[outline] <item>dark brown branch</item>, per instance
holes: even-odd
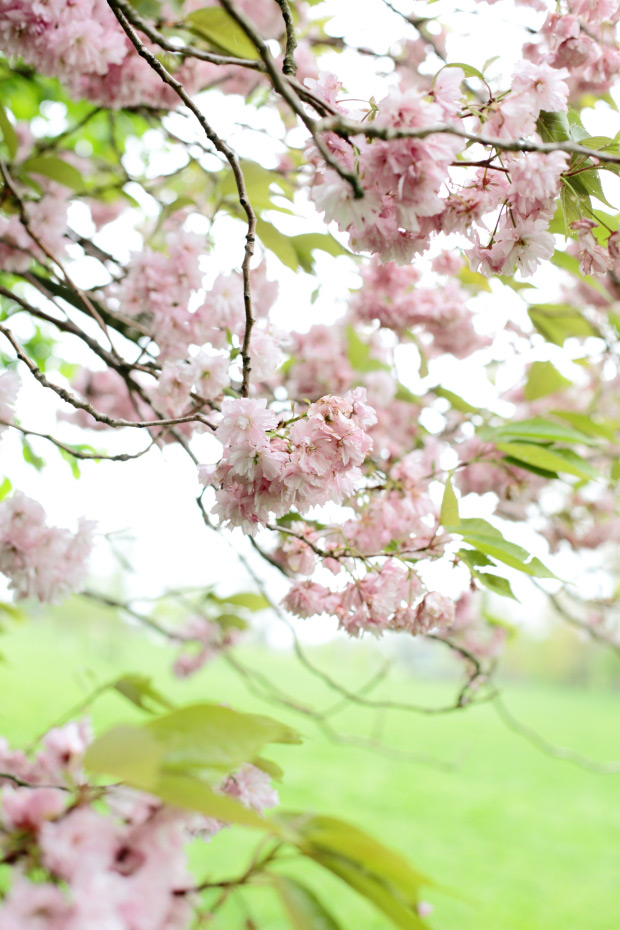
[[[53,391],[62,399],[74,407],[86,411],[97,421],[111,427],[148,428],[162,426],[172,426],[183,423],[198,421],[209,425],[200,414],[193,414],[183,417],[154,420],[133,421],[111,417],[98,411],[89,403],[80,399],[64,388],[49,381],[43,373],[24,351],[11,332],[4,326],[0,324],[0,331],[11,344],[17,356],[28,368],[31,373],[42,386]]]
[[[285,75],[295,75],[297,70],[297,66],[294,59],[294,53],[297,46],[297,43],[293,18],[288,0],[274,0],[281,9],[286,31],[286,46],[282,70]]]

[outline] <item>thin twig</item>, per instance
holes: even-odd
[[[64,388],[49,381],[36,364],[28,356],[10,331],[0,323],[0,331],[11,344],[15,351],[17,356],[28,368],[31,373],[42,386],[53,391],[62,399],[74,407],[86,411],[97,421],[114,428],[122,427],[145,428],[164,426],[171,426],[179,424],[198,421],[209,426],[206,420],[199,414],[191,414],[187,416],[175,418],[134,421],[111,417],[97,410],[89,403],[80,399]]]
[[[137,453],[122,453],[114,455],[109,455],[104,453],[92,452],[87,452],[65,444],[51,435],[25,428],[13,422],[0,420],[0,426],[5,426],[10,427],[18,431],[25,436],[33,436],[47,440],[63,451],[77,459],[86,460],[103,460],[119,462],[124,462],[142,457],[157,443],[154,438],[146,448]]]
[[[557,745],[550,742],[530,726],[518,720],[508,709],[499,695],[495,696],[493,706],[498,716],[507,727],[525,738],[534,746],[550,756],[570,762],[596,774],[620,774],[620,762],[613,761],[599,763],[569,748]]]
[[[355,121],[342,116],[324,118],[315,124],[316,132],[333,132],[345,138],[361,135],[366,137],[392,141],[400,139],[422,139],[432,135],[443,134],[453,135],[486,146],[509,152],[534,152],[546,154],[558,151],[575,154],[613,164],[620,164],[620,156],[589,148],[566,140],[554,142],[539,142],[524,140],[511,140],[488,137],[472,132],[455,125],[444,124],[415,128],[399,128]]]
[[[223,154],[230,165],[237,189],[239,202],[246,216],[247,226],[246,241],[242,266],[245,325],[241,351],[243,378],[240,394],[246,398],[249,393],[251,362],[249,351],[251,335],[254,322],[251,293],[250,264],[253,255],[256,236],[256,216],[248,196],[244,177],[238,156],[215,131],[185,89],[182,83],[169,73],[163,64],[145,47],[125,15],[122,6],[123,0],[108,0],[108,3],[122,28],[137,52],[175,93],[196,118],[207,137],[216,150]]]

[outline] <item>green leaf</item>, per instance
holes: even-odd
[[[534,443],[548,443],[557,442],[578,443],[592,445],[593,441],[586,433],[542,418],[533,418],[528,420],[509,422],[497,427],[483,427],[477,430],[477,435],[484,441],[501,441],[524,440]]]
[[[215,618],[215,622],[224,630],[234,629],[243,630],[247,630],[249,625],[245,620],[235,614],[229,613],[224,613]]]
[[[0,484],[0,501],[4,499],[12,490],[12,483],[8,477],[5,477]]]
[[[219,603],[226,604],[231,604],[241,606],[255,612],[262,610],[267,609],[271,606],[270,602],[263,595],[252,592],[240,592],[229,596],[212,598]]]
[[[566,114],[561,112],[553,112],[541,111],[537,121],[537,130],[544,142],[566,141],[571,139],[570,125]]]
[[[322,866],[335,874],[361,895],[370,901],[394,924],[402,930],[420,930],[427,926],[412,908],[402,903],[400,899],[394,895],[393,890],[359,865],[348,860],[334,855],[322,854],[316,854],[314,857]]]
[[[162,209],[158,219],[158,225],[160,226],[170,217],[178,211],[190,206],[196,206],[195,200],[189,196],[181,195],[171,202],[165,205]]]
[[[208,7],[193,11],[185,18],[191,28],[219,50],[237,57],[259,60],[260,56],[257,49],[242,29],[228,13],[224,8],[214,7]]]
[[[497,448],[513,459],[529,464],[545,470],[568,474],[583,478],[598,478],[598,473],[590,464],[575,453],[569,450],[545,447],[528,443],[514,442],[498,442]]]
[[[479,70],[469,64],[461,63],[450,63],[443,66],[437,73],[434,79],[433,84],[434,84],[439,74],[447,68],[459,68],[464,72],[465,78],[474,77],[479,79],[486,83],[484,76]]]
[[[480,552],[529,575],[536,577],[554,578],[555,576],[546,566],[520,546],[505,540],[501,532],[495,527],[483,519],[475,518],[462,519],[458,525],[445,527],[447,532],[461,535],[464,541]]]
[[[417,892],[421,885],[431,884],[430,880],[412,866],[404,856],[380,842],[354,825],[334,817],[321,816],[300,817],[300,822],[295,825],[302,841],[301,848],[310,856],[329,854],[351,862],[368,874],[391,886],[409,906],[415,906],[418,898]],[[278,816],[289,822],[294,815],[283,814]]]
[[[461,412],[473,414],[480,413],[480,409],[473,406],[458,395],[451,391],[440,386],[429,389],[437,396],[448,400],[451,406]]]
[[[493,566],[497,565],[485,555],[477,550],[468,550],[460,549],[457,554],[460,560],[464,562],[468,567],[473,577],[490,590],[497,594],[517,600],[507,579],[491,573],[477,571],[480,566]]]
[[[95,740],[86,753],[85,766],[91,772],[110,776],[131,786],[151,793],[174,805],[198,811],[225,821],[243,824],[272,832],[282,832],[275,822],[266,821],[231,798],[213,791],[209,783],[197,777],[198,773],[208,776],[216,785],[221,782],[223,775],[235,771],[244,763],[256,760],[264,770],[271,764],[256,755],[266,742],[290,743],[299,741],[297,734],[286,726],[266,717],[239,713],[221,705],[201,704],[176,710],[141,725],[115,727]]]
[[[550,342],[562,346],[567,338],[572,337],[580,338],[599,335],[598,331],[578,312],[571,305],[565,304],[553,305],[547,304],[531,306],[528,311],[531,320],[536,329]]]
[[[22,438],[22,445],[23,457],[26,462],[34,467],[38,471],[42,471],[45,465],[45,460],[34,452],[30,444],[24,435]]]
[[[275,254],[284,265],[295,271],[299,265],[299,261],[297,253],[292,243],[290,238],[280,231],[272,224],[258,217],[256,225],[257,234],[264,246]]]
[[[529,370],[526,384],[524,390],[524,396],[527,401],[532,401],[561,390],[571,385],[571,381],[563,376],[550,361],[537,361],[532,363]]]
[[[81,473],[79,461],[72,453],[65,449],[58,448],[61,456],[70,466],[73,476],[76,480],[81,477]]]
[[[274,195],[272,187],[277,186],[279,195],[291,198],[294,192],[292,185],[279,173],[269,169],[257,162],[250,160],[241,160],[240,164],[243,174],[247,192],[251,203],[255,208],[270,209],[280,209],[271,202]],[[238,200],[238,192],[236,182],[232,171],[227,171],[221,175],[217,189],[220,196],[234,198],[236,203]]]
[[[390,371],[390,366],[383,362],[371,357],[371,348],[359,338],[353,326],[349,325],[346,327],[347,349],[347,355],[352,368],[356,371],[364,373],[372,371],[383,370]]]
[[[473,576],[492,592],[501,596],[510,598],[514,600],[518,600],[514,594],[508,580],[501,576],[486,572],[479,572],[475,570],[471,572]]]
[[[29,159],[21,165],[25,172],[42,175],[73,190],[80,191],[84,190],[85,182],[80,172],[71,164],[57,156],[51,155],[41,155]]]
[[[151,705],[170,709],[173,705],[153,687],[150,677],[138,674],[127,674],[116,680],[111,687],[136,706],[150,713],[156,712]]]
[[[311,273],[314,267],[313,254],[315,250],[323,251],[333,256],[338,256],[350,253],[330,234],[318,233],[308,233],[294,236],[289,239],[297,254],[299,264],[305,272]]]
[[[158,780],[152,792],[169,804],[186,809],[199,812],[227,823],[234,823],[264,830],[271,833],[278,832],[277,826],[273,821],[267,820],[230,797],[216,792],[203,782],[196,778],[181,774],[166,774]]]
[[[202,772],[215,779],[219,779],[220,775],[234,770],[257,755],[267,743],[300,743],[300,737],[293,729],[268,717],[258,715],[241,713],[218,704],[203,703],[181,708],[143,725],[162,747],[162,770],[166,772]]]
[[[89,771],[114,777],[134,787],[152,791],[157,784],[162,753],[162,749],[153,735],[139,726],[123,725],[115,727],[96,739],[87,750],[85,757],[85,766]]]
[[[492,289],[488,279],[484,275],[473,271],[467,264],[459,270],[457,277],[463,285],[477,292],[482,290],[491,293]]]
[[[568,422],[583,435],[594,437],[600,437],[611,441],[615,441],[620,430],[620,421],[616,420],[610,420],[596,421],[590,416],[572,411],[560,410],[553,410],[549,412],[555,416]]]
[[[451,479],[449,476],[445,485],[440,514],[440,522],[444,527],[447,525],[457,525],[460,521],[458,505],[458,501],[452,486]]]
[[[574,189],[580,194],[584,196],[592,196],[608,206],[613,208],[607,199],[602,189],[600,178],[596,168],[594,168],[590,171],[584,171],[577,176],[571,177],[571,182]],[[583,144],[587,144],[588,140],[586,139]]]
[[[269,879],[273,884],[280,897],[294,930],[339,930],[340,926],[313,892],[295,879],[279,874],[269,873]]]
[[[0,102],[0,131],[8,150],[11,160],[15,157],[18,147],[18,138],[15,130],[7,115],[5,108],[4,108]]]
[[[485,555],[477,550],[474,549],[470,550],[461,549],[457,552],[457,556],[470,568],[475,570],[480,566],[492,566],[496,564]]]
[[[399,381],[398,383],[394,399],[414,404],[420,404],[421,398],[415,395]]]

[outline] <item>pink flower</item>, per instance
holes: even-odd
[[[266,432],[275,429],[279,419],[271,410],[267,409],[267,402],[265,398],[256,399],[248,398],[225,398],[221,405],[222,419],[216,430],[216,436],[225,445],[233,447],[239,445],[248,450],[257,450],[267,443]]]
[[[286,609],[297,616],[305,618],[322,613],[331,613],[335,604],[335,598],[329,590],[323,586],[311,581],[302,581],[292,586],[282,602]]]
[[[2,792],[2,811],[3,819],[10,829],[34,831],[38,830],[44,822],[54,819],[64,810],[67,800],[67,795],[63,791],[52,788],[32,788],[28,787],[14,788],[7,787]]]
[[[63,726],[49,730],[43,738],[43,749],[39,757],[39,761],[51,773],[61,773],[65,770],[76,772],[81,766],[82,760],[87,748],[93,738],[92,730],[88,720],[71,721]]]
[[[524,217],[533,212],[534,207],[541,209],[553,209],[553,200],[557,195],[562,174],[567,168],[568,156],[560,151],[547,154],[533,153],[525,154],[514,161],[510,168],[511,183],[514,201],[520,212]]]
[[[32,883],[23,878],[19,877],[13,884],[7,896],[0,906],[0,930],[65,930],[69,913],[69,906],[61,889],[51,883]]]
[[[512,274],[516,268],[525,276],[533,275],[541,261],[550,259],[555,249],[555,242],[552,234],[548,232],[548,223],[542,219],[530,219],[515,221],[516,225],[506,219],[501,224],[491,251],[493,266],[499,269],[501,274]]]
[[[450,627],[453,624],[455,616],[455,606],[453,601],[438,592],[430,592],[425,597],[418,607],[416,619],[417,632],[427,632],[437,627],[443,629]]]
[[[605,275],[609,271],[610,263],[610,255],[597,243],[592,230],[598,226],[595,222],[586,218],[571,223],[571,228],[578,232],[578,251],[581,273],[585,275]]]
[[[222,788],[225,793],[238,800],[245,806],[261,813],[268,809],[275,807],[279,802],[278,792],[272,787],[269,775],[253,765],[245,764],[238,772],[228,778]]]
[[[117,850],[120,844],[120,832],[111,819],[87,807],[74,809],[59,821],[42,824],[40,835],[40,842],[45,866],[56,875],[70,881],[93,872],[109,869],[114,862]]]
[[[80,520],[77,533],[73,535],[64,529],[46,527],[44,511],[40,505],[19,492],[0,502],[0,571],[9,577],[9,587],[16,591],[19,599],[34,595],[44,602],[52,602],[83,586],[87,572],[87,560],[91,550],[94,525],[85,519]]]
[[[565,81],[569,73],[563,69],[557,70],[545,64],[538,65],[528,61],[521,61],[517,66],[513,75],[512,94],[525,96],[533,109],[535,118],[543,110],[549,112],[566,111],[569,88]]]

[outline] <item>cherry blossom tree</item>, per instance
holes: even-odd
[[[0,490],[0,572],[14,601],[58,602],[72,594],[105,605],[160,636],[181,679],[220,657],[274,703],[292,709],[334,740],[344,739],[330,712],[304,706],[236,658],[235,645],[261,609],[292,630],[297,659],[347,702],[433,713],[460,712],[479,701],[493,701],[506,723],[529,735],[503,704],[494,674],[508,631],[484,611],[484,597],[511,598],[531,584],[564,621],[617,652],[620,648],[613,570],[619,543],[620,232],[617,213],[620,125],[614,93],[620,74],[618,0],[469,1],[457,12],[449,1],[344,4],[346,16],[376,17],[392,38],[364,48],[338,32],[342,4],[302,0],[0,0],[0,442],[19,434],[28,467],[60,455],[77,475],[100,460],[122,463],[178,451],[190,464],[195,483],[188,486],[207,535],[217,533],[235,549],[255,587],[222,594],[217,569],[206,565],[202,590],[160,596],[184,616],[175,624],[89,583],[89,563],[99,529],[87,512],[75,527],[53,525],[41,504],[17,488],[19,475],[4,475]],[[343,820],[277,808],[278,765],[263,756],[265,746],[300,740],[289,725],[214,702],[174,707],[146,675],[130,673],[95,690],[83,707],[112,689],[149,714],[141,725],[123,723],[95,736],[81,714],[50,729],[35,748],[0,747],[2,862],[11,869],[0,906],[0,930],[185,930],[212,915],[239,889],[256,882],[272,888],[296,929],[338,927],[325,902],[278,864],[294,851],[342,879],[400,928],[427,927],[422,875],[401,856]],[[353,692],[313,664],[298,637],[297,617],[312,625],[320,615],[349,636],[413,638],[454,657],[456,697],[446,708],[374,701],[370,683]],[[252,861],[224,882],[191,872],[186,849],[237,823],[257,831]],[[288,306],[286,329],[275,322],[279,283],[295,273],[311,299]],[[324,309],[325,269],[354,282],[345,300],[314,322],[313,303]],[[54,399],[56,419],[44,433],[29,424],[31,391]],[[503,25],[515,47],[514,57],[486,58],[483,36]],[[473,370],[486,379],[487,400],[481,405],[467,391]],[[169,171],[150,170],[153,148],[167,156]],[[263,136],[257,159],[245,155],[252,133]],[[104,451],[111,434],[121,436],[121,452]],[[225,241],[228,266],[212,256]]]

